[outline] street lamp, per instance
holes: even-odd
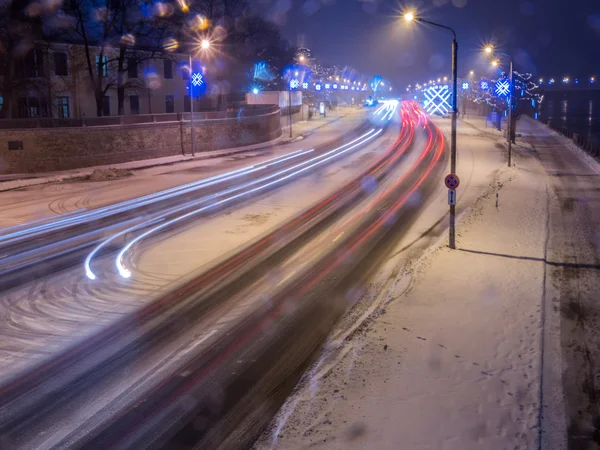
[[[190,117],[191,139],[191,146],[192,156],[195,156],[194,116],[194,110],[192,80],[193,67],[192,66],[192,53],[190,50],[188,54],[189,60],[189,87],[190,109]],[[207,51],[210,47],[210,41],[207,39],[202,39],[199,46],[201,50]]]
[[[456,174],[456,149],[457,127],[457,115],[458,111],[457,102],[457,69],[458,47],[457,38],[455,30],[450,27],[423,19],[423,18],[416,16],[414,12],[408,12],[404,14],[405,21],[410,22],[414,21],[427,24],[450,31],[453,35],[452,50],[452,81],[453,85],[452,94],[453,101],[452,110],[451,141],[451,173]],[[455,205],[450,205],[449,248],[455,249]]]
[[[512,162],[512,148],[514,128],[512,119],[513,115],[513,106],[514,84],[514,65],[512,56],[508,54],[495,51],[492,46],[486,46],[484,50],[486,54],[503,56],[509,58],[510,63],[509,70],[509,75],[510,89],[508,95],[508,125],[507,129],[508,139],[507,138],[508,146],[508,167],[510,167]],[[499,60],[495,60],[491,63],[496,68],[499,64]]]

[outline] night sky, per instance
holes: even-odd
[[[365,73],[380,74],[403,88],[406,84],[450,74],[451,33],[421,24],[406,24],[401,18],[401,13],[407,5],[412,5],[423,18],[453,27],[457,31],[459,44],[459,77],[474,69],[479,76],[492,74],[489,60],[480,53],[481,45],[492,40],[499,51],[514,54],[516,70],[559,79],[565,76],[584,79],[600,75],[600,0],[426,0],[410,3],[401,3],[395,0],[253,0],[253,4],[264,16],[280,25],[284,34],[294,45],[306,45],[322,63],[348,64]]]

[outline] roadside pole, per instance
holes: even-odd
[[[452,66],[453,88],[452,122],[451,133],[451,174],[455,176],[457,180],[456,173],[456,168],[457,158],[456,151],[457,129],[457,115],[458,111],[457,90],[457,67],[458,45],[456,38],[452,42]],[[455,223],[456,199],[454,196],[454,202],[449,202],[450,209],[449,214],[449,246],[452,250],[456,248],[455,241]]]
[[[190,110],[190,117],[191,139],[191,148],[192,156],[195,156],[195,148],[194,125],[194,106],[193,102],[192,79],[192,57],[190,52],[189,55],[189,88]]]
[[[288,106],[289,126],[289,134],[290,140],[292,137],[292,102],[291,89],[291,85],[289,85],[288,88]]]
[[[508,155],[508,167],[511,167],[512,159],[512,145],[513,123],[512,119],[513,113],[513,105],[514,83],[514,77],[513,60],[511,56],[510,61],[510,89],[508,99]]]

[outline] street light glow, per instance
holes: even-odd
[[[209,48],[210,46],[210,41],[207,39],[203,39],[201,42],[201,48],[205,50]]]
[[[499,63],[497,62],[499,61],[495,60],[493,61],[492,62],[492,66],[497,67]]]
[[[486,46],[484,49],[485,52],[489,54],[491,54],[493,51],[493,47],[491,46]]]
[[[304,55],[300,55],[299,58],[300,61],[304,61],[305,60],[305,56]]]
[[[471,77],[472,76],[473,76],[475,72],[472,70],[470,72]]]
[[[412,22],[415,18],[415,16],[413,12],[406,12],[408,13],[404,14],[404,18],[406,22]]]
[[[258,88],[254,88],[252,91],[254,95],[258,95],[259,91]]]

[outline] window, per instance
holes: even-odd
[[[140,112],[139,100],[139,96],[137,95],[129,95],[130,108],[130,112],[132,115],[139,114]]]
[[[97,75],[101,76],[107,76],[108,74],[108,57],[106,56],[102,56],[102,59],[100,56],[96,56]]]
[[[55,52],[54,55],[55,70],[55,74],[59,76],[67,76],[68,74],[67,61],[67,57],[66,53],[62,52]]]
[[[189,112],[191,111],[191,107],[190,96],[186,95],[184,97],[184,110],[185,112]]]
[[[183,65],[185,66],[181,66],[181,71],[182,79],[187,80],[190,78],[190,69],[188,65]]]
[[[164,78],[167,79],[171,79],[173,78],[172,65],[172,61],[168,60],[164,60]]]
[[[65,119],[70,117],[69,104],[69,98],[67,97],[57,97],[56,99],[57,113],[57,117],[60,118]]]
[[[47,117],[47,104],[45,98],[31,97],[26,98],[19,98],[17,103],[18,109],[18,118],[26,118]]]
[[[165,98],[165,112],[168,113],[174,113],[175,109],[174,104],[174,96],[172,95],[166,95]]]
[[[22,59],[16,62],[15,72],[17,77],[23,77],[32,78],[41,77],[44,75],[43,70],[43,55],[42,51],[37,49],[33,49]]]
[[[136,59],[134,58],[128,58],[127,66],[128,70],[128,77],[131,78],[138,78],[138,63]]]
[[[110,100],[110,96],[104,96],[103,99],[102,110],[103,108],[103,116],[109,116],[111,115]]]

